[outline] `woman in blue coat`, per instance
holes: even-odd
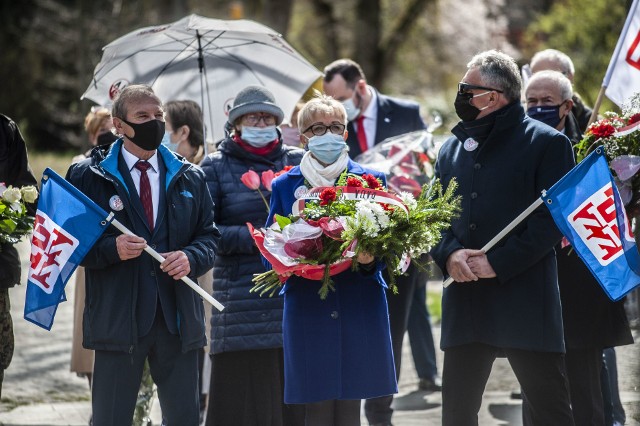
[[[392,394],[397,392],[385,291],[386,285],[380,273],[381,264],[368,254],[358,256],[359,272],[348,270],[332,277],[336,291],[331,291],[323,301],[318,294],[322,282],[304,279],[297,276],[290,277],[283,288],[284,300],[283,330],[285,370],[285,403],[306,405],[306,426],[333,424],[337,426],[360,425],[360,400]],[[274,180],[267,226],[272,224],[275,213],[286,216],[292,212],[292,206],[307,189],[320,186],[333,186],[340,175],[345,172],[360,175],[369,173],[384,181],[384,175],[365,168],[350,160],[346,143],[346,113],[341,103],[327,96],[320,96],[308,102],[298,114],[298,127],[302,132],[300,140],[308,149],[299,166]]]

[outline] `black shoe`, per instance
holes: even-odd
[[[418,387],[419,390],[424,391],[438,392],[442,390],[442,382],[440,377],[437,375],[430,379],[426,378],[422,378],[419,380]]]

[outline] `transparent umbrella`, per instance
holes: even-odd
[[[190,15],[173,23],[139,29],[120,37],[103,48],[103,57],[95,69],[90,85],[82,96],[104,106],[109,106],[119,91],[130,84],[149,84],[163,102],[176,99],[189,99],[198,102],[202,107],[204,118],[205,134],[215,141],[223,137],[227,115],[236,94],[248,85],[262,85],[272,92],[278,104],[288,116],[293,112],[295,105],[311,85],[323,74],[297,52],[274,30],[256,22],[245,20],[221,20]]]

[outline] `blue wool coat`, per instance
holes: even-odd
[[[364,399],[397,393],[397,388],[384,283],[379,266],[373,274],[367,274],[348,270],[332,277],[337,291],[330,291],[326,299],[322,301],[317,293],[322,283],[293,276],[286,282],[284,289],[284,306],[283,327],[285,370],[285,403],[307,403],[335,399]],[[305,184],[299,166],[274,180],[267,226],[271,224],[275,214],[288,215],[295,200],[294,191]],[[384,175],[363,167],[349,160],[348,172],[360,175],[369,173],[384,180]]]
[[[462,196],[462,213],[443,234],[442,240],[432,250],[431,255],[446,274],[446,260],[454,251],[462,248],[480,249],[540,196],[543,189],[548,189],[573,167],[574,163],[571,147],[568,138],[552,128],[525,116],[522,106],[514,103],[498,111],[492,131],[475,152],[466,151],[462,145],[467,137],[461,125],[453,129],[454,137],[447,140],[440,150],[436,166],[436,174],[446,188],[454,177],[459,185],[456,193]],[[564,352],[562,320],[554,246],[562,237],[545,206],[541,206],[488,252],[487,257],[498,277],[466,283],[453,283],[443,291],[441,349],[471,343],[482,343],[499,347],[539,351]]]

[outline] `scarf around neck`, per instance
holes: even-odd
[[[301,161],[300,166],[301,173],[305,178],[313,187],[326,186],[333,186],[336,180],[347,167],[349,159],[348,151],[345,149],[337,160],[333,163],[327,166],[322,165],[312,156],[310,152],[306,152]]]

